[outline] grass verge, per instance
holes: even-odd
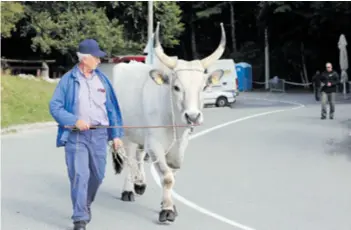
[[[25,124],[37,122],[42,122],[53,121],[53,120],[49,112],[49,102],[56,86],[56,84],[47,82],[43,80],[30,80],[8,75],[3,75],[1,78],[1,126],[4,128],[14,125]]]

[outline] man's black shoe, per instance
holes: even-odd
[[[327,118],[325,116],[321,116],[322,121],[323,120]]]
[[[84,221],[77,221],[75,222],[74,223],[74,229],[72,230],[86,230],[86,222]]]

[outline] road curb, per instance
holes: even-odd
[[[1,128],[1,134],[3,135],[15,133],[19,133],[27,131],[44,129],[49,128],[53,128],[58,124],[55,122],[37,122],[39,123],[34,123],[19,125],[14,125],[9,127],[3,128]]]

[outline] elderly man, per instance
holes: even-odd
[[[104,177],[107,151],[107,142],[112,140],[114,149],[117,150],[122,144],[121,137],[125,134],[122,128],[101,128],[92,129],[91,126],[122,126],[122,119],[117,98],[109,80],[97,67],[100,62],[100,57],[105,56],[105,52],[101,51],[97,42],[91,39],[83,40],[79,45],[78,52],[79,63],[63,76],[56,88],[50,103],[50,113],[59,125],[56,143],[57,147],[64,147],[65,151],[65,157],[70,183],[73,212],[72,218],[74,225],[74,230],[86,230],[86,225],[91,219],[91,206],[100,185]]]
[[[335,107],[335,100],[336,88],[339,81],[339,77],[338,73],[333,70],[332,65],[330,62],[326,63],[326,71],[323,72],[321,77],[320,80],[322,86],[321,89],[321,119],[326,119],[327,109],[326,111],[326,106],[327,102],[328,102],[330,106],[329,113],[329,117],[330,119],[334,119]]]

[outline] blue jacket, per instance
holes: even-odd
[[[56,141],[56,146],[60,147],[64,146],[71,131],[69,128],[64,128],[64,126],[74,126],[78,119],[77,114],[75,114],[77,103],[79,88],[79,82],[77,77],[79,76],[77,64],[75,67],[64,75],[59,82],[55,90],[49,105],[51,115],[55,119],[59,126],[58,129]],[[95,72],[102,82],[106,90],[106,108],[110,126],[123,126],[123,121],[118,102],[117,97],[109,80],[100,70],[96,69]],[[121,138],[124,134],[123,128],[108,128],[108,140],[112,140],[115,138]]]

